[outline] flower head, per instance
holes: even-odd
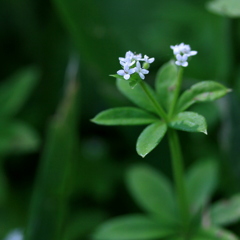
[[[140,62],[138,62],[136,63],[135,72],[139,74],[139,75],[142,79],[146,79],[145,78],[144,74],[148,74],[149,72],[149,71],[143,68],[141,68],[141,66]]]
[[[188,66],[188,62],[187,61],[188,57],[193,56],[197,54],[197,51],[192,51],[190,45],[189,45],[182,43],[181,44],[173,46],[170,46],[171,50],[172,49],[175,56],[177,60],[175,63],[180,66],[184,66],[184,67]]]
[[[145,54],[143,59],[142,56],[142,54],[137,54],[130,51],[127,51],[125,55],[125,57],[119,57],[119,59],[120,63],[123,68],[123,69],[117,71],[117,74],[124,77],[125,80],[129,80],[131,76],[130,75],[136,72],[137,73],[138,73],[141,79],[144,79],[145,78],[144,74],[148,74],[150,72],[145,68],[148,68],[150,63],[154,62],[155,59],[154,58],[150,58],[146,55]],[[140,63],[140,61],[144,61],[143,69]]]

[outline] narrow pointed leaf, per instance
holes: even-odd
[[[199,230],[197,234],[191,239],[194,240],[239,240],[239,238],[235,235],[229,231],[228,231],[224,229],[212,227],[210,227],[208,228]]]
[[[195,213],[199,211],[210,199],[217,186],[218,174],[218,168],[216,162],[212,160],[206,160],[202,159],[202,160],[197,163],[196,163],[191,167],[186,176],[186,185],[187,195],[190,207],[192,213]]]
[[[194,85],[188,90],[187,90],[183,93],[179,99],[177,106],[177,112],[181,112],[183,111],[192,105],[197,102],[202,102],[213,101],[222,97],[226,95],[230,90],[221,84],[218,83],[213,81],[204,81]]]
[[[101,225],[99,229],[96,232],[93,237],[94,240],[148,240],[157,239],[168,236],[172,234],[172,230],[164,228],[155,221],[143,215],[131,215],[119,217],[111,220]]]
[[[156,113],[155,107],[152,104],[140,85],[141,84],[138,84],[133,88],[130,87],[128,81],[124,81],[120,79],[117,79],[117,86],[120,92],[131,101],[138,106],[146,110],[151,112]],[[147,84],[144,81],[143,84],[145,84],[149,91],[154,97],[155,95],[155,94],[151,87]]]
[[[158,121],[146,127],[142,132],[138,138],[136,148],[137,152],[140,156],[144,157],[156,147],[160,142],[164,136],[167,130],[167,124],[161,121]]]
[[[228,200],[224,200],[216,203],[211,207],[210,212],[211,223],[214,225],[218,225],[222,226],[230,224],[236,222],[240,220],[240,194],[233,196],[232,198]]]
[[[130,107],[118,107],[120,108],[115,108],[106,110],[100,113],[94,118],[91,120],[95,123],[105,125],[138,125],[149,124],[154,122],[158,120],[159,119],[155,116],[145,111],[138,108]]]
[[[206,121],[204,117],[194,112],[183,112],[179,113],[173,118],[169,124],[169,126],[175,129],[176,129],[189,132],[201,132],[207,134],[207,126]]]
[[[178,74],[178,70],[176,64],[173,62],[175,61],[171,61],[167,63],[160,68],[157,74],[155,85],[156,91],[158,95],[158,98],[160,102],[164,107],[165,109],[169,109],[171,103],[173,99],[174,94],[174,90],[176,86],[177,78]]]
[[[170,223],[174,223],[178,220],[178,216],[176,212],[176,206],[175,199],[172,187],[168,180],[161,173],[156,171],[152,168],[146,165],[136,165],[131,168],[128,172],[127,177],[127,184],[130,192],[137,203],[141,207],[146,211],[157,216],[159,220],[163,222]]]

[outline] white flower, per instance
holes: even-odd
[[[185,54],[189,57],[197,54],[197,51],[191,51],[191,49],[190,45],[189,45],[182,43],[181,44],[173,46],[170,46],[171,50],[172,48],[173,50],[174,55],[180,54],[184,55]]]
[[[141,64],[138,62],[136,63],[135,72],[139,74],[139,75],[142,79],[146,79],[145,78],[144,74],[148,74],[150,72],[148,70],[144,69],[141,68]]]
[[[128,65],[128,66],[132,66],[135,62],[134,58],[132,57],[136,56],[130,51],[128,51],[127,53],[126,51],[125,58],[119,57],[120,64],[123,66]]]
[[[16,229],[12,231],[3,239],[6,240],[23,240],[23,234],[21,230],[17,229]]]
[[[143,59],[145,62],[150,64],[150,63],[154,62],[155,58],[150,58],[146,55],[144,55],[144,59]]]
[[[179,45],[174,45],[176,46],[170,46],[171,50],[172,48],[173,50],[174,55],[180,54],[181,53],[181,49],[180,49]]]
[[[189,58],[189,56],[192,56],[197,54],[197,51],[191,51],[191,49],[190,45],[189,45],[182,43],[179,45],[180,50],[182,54],[187,54]]]
[[[142,54],[134,54],[132,58],[133,59],[137,61],[141,61],[142,59]]]
[[[188,55],[187,54],[181,55],[182,54],[177,54],[176,57],[177,61],[175,61],[175,64],[180,66],[187,67],[188,65],[187,58],[188,60]]]
[[[124,79],[128,80],[130,77],[130,75],[134,73],[135,72],[135,68],[128,68],[131,67],[127,64],[126,63],[123,67],[123,69],[117,71],[117,74],[124,77]]]

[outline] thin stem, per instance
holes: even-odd
[[[189,223],[189,219],[190,215],[188,205],[184,181],[184,169],[181,150],[179,141],[177,133],[174,129],[169,128],[168,132],[169,142],[172,160],[173,173],[174,177],[175,185],[177,193],[179,207],[183,222],[184,226],[187,228],[187,227]],[[187,233],[187,229],[186,230]]]
[[[169,117],[171,118],[174,112],[176,105],[179,95],[181,88],[182,83],[183,67],[180,67],[178,73],[178,77],[176,85],[176,90],[175,88],[174,94],[173,101],[169,111]]]
[[[158,102],[152,95],[149,90],[143,82],[144,81],[140,81],[140,86],[141,86],[143,90],[146,94],[151,102],[155,108],[159,116],[167,123],[168,123],[168,117],[164,110]]]

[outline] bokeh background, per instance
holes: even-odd
[[[136,140],[143,127],[108,127],[96,125],[89,121],[99,112],[110,107],[133,105],[118,92],[115,83],[115,79],[108,76],[120,69],[118,57],[122,56],[129,50],[156,58],[146,79],[149,84],[153,84],[156,73],[160,66],[171,59],[173,55],[170,46],[183,42],[191,45],[192,49],[198,51],[198,55],[193,58],[184,74],[184,89],[201,80],[215,80],[224,84],[234,90],[228,96],[214,103],[198,104],[193,109],[207,118],[209,135],[186,133],[180,134],[186,168],[196,161],[207,158],[213,158],[218,162],[220,171],[218,190],[213,199],[226,198],[240,191],[240,116],[239,41],[240,27],[238,18],[216,14],[207,7],[208,1],[198,0],[141,1],[135,0],[51,0],[0,0],[0,7],[0,154],[0,240],[15,228],[28,232],[28,239],[50,239],[88,240],[97,225],[114,216],[140,211],[131,198],[124,181],[124,177],[128,167],[135,163],[144,162],[157,168],[171,179],[171,165],[168,145],[165,139],[153,152],[143,159],[136,154],[135,147]],[[239,225],[235,224],[231,229],[240,234]]]

